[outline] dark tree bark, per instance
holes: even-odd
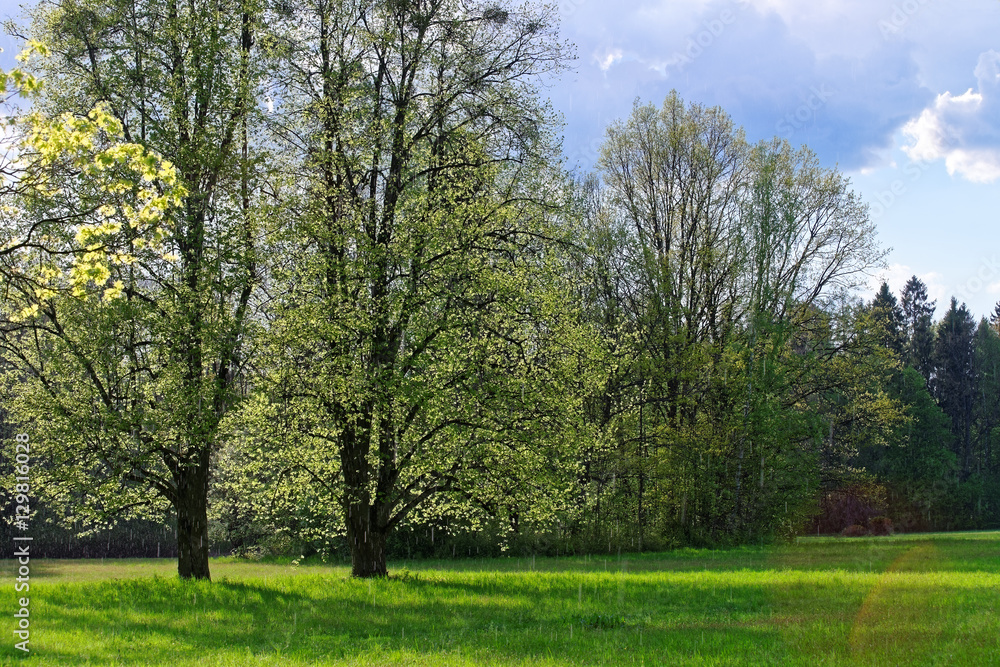
[[[178,477],[178,498],[175,506],[177,514],[178,572],[180,578],[210,579],[207,504],[209,470],[206,462],[199,461],[197,465],[183,471]]]
[[[373,520],[373,511],[360,506],[354,506],[353,510],[347,521],[347,537],[351,552],[352,568],[352,576],[361,578],[380,577],[387,577],[386,546],[386,531],[384,527],[380,527],[377,520]]]

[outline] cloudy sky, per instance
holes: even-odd
[[[779,136],[811,147],[826,166],[840,168],[869,203],[883,246],[892,249],[885,277],[896,291],[914,273],[926,281],[942,315],[952,294],[966,302],[977,316],[989,313],[1000,298],[1000,0],[747,0],[558,0],[564,37],[577,45],[575,66],[547,91],[566,119],[565,148],[570,162],[585,170],[592,167],[607,123],[628,115],[635,100],[659,104],[673,88],[687,101],[722,106],[753,140]],[[20,45],[0,37],[0,66],[9,67]],[[16,0],[0,0],[0,17],[18,13]]]
[[[965,301],[976,316],[988,314],[1000,297],[1000,0],[968,0],[960,4],[939,0],[624,0],[614,3],[591,0],[560,0],[563,34],[578,47],[574,71],[549,90],[554,104],[566,117],[565,146],[571,161],[586,169],[592,166],[607,123],[628,116],[635,99],[659,104],[672,88],[686,100],[723,107],[753,140],[778,136],[813,148],[825,166],[840,168],[870,205],[883,247],[892,248],[885,277],[896,291],[914,273],[926,282],[942,316],[952,294]]]

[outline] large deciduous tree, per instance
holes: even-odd
[[[613,339],[623,327],[635,342],[599,418],[623,445],[618,476],[630,490],[641,544],[647,515],[681,539],[738,540],[792,528],[796,513],[812,495],[821,433],[818,415],[831,410],[822,400],[834,388],[844,396],[861,396],[862,377],[851,368],[854,354],[872,343],[851,334],[850,310],[837,305],[882,258],[865,207],[838,172],[821,168],[808,149],[795,150],[779,140],[750,146],[722,109],[687,105],[673,92],[660,107],[637,104],[628,120],[611,124],[598,164],[605,191],[593,200],[591,218],[607,242],[591,279],[606,308],[598,316]]]
[[[127,183],[112,194],[126,202],[112,210],[95,200],[82,209],[72,198],[52,197],[34,210],[53,232],[35,237],[35,253],[58,260],[67,250],[46,242],[65,237],[97,215],[105,225],[84,245],[87,252],[106,251],[123,260],[92,270],[88,289],[113,290],[117,299],[85,301],[66,293],[34,293],[35,317],[4,326],[4,345],[22,364],[21,418],[34,421],[37,448],[52,461],[52,489],[61,488],[70,520],[89,514],[103,523],[145,506],[176,514],[180,576],[209,579],[207,504],[211,459],[218,446],[218,425],[240,395],[239,383],[246,356],[243,345],[257,273],[255,213],[251,210],[255,184],[250,145],[259,65],[254,45],[261,9],[251,0],[112,0],[54,0],[34,9],[31,35],[50,49],[32,64],[48,82],[36,105],[44,113],[80,115],[99,103],[115,121],[123,142],[167,159],[176,174],[182,199],[166,213],[159,256],[136,251],[145,243],[134,223],[145,214],[127,201],[135,189]],[[85,166],[66,178],[89,173]]]
[[[575,401],[567,391],[576,381],[578,336],[560,268],[569,257],[560,250],[557,203],[566,196],[564,185],[551,166],[556,156],[551,112],[537,99],[537,81],[563,67],[567,49],[554,36],[556,13],[551,8],[450,0],[310,2],[276,6],[270,29],[283,62],[275,79],[275,114],[284,120],[276,132],[301,180],[286,200],[290,227],[280,240],[290,262],[275,272],[277,290],[270,342],[275,363],[264,370],[271,396],[262,408],[296,425],[303,455],[293,466],[334,500],[351,553],[355,577],[386,575],[386,536],[407,517],[443,494],[458,494],[496,512],[531,513],[523,505],[553,498],[545,478],[559,478],[572,461],[562,426]]]

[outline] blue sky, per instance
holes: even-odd
[[[560,0],[563,36],[577,45],[575,69],[549,90],[553,103],[566,116],[565,145],[570,161],[585,169],[592,165],[607,123],[627,116],[635,99],[659,104],[673,88],[687,101],[722,106],[753,140],[779,136],[814,149],[825,166],[840,168],[870,205],[883,247],[892,248],[884,276],[896,292],[913,273],[925,281],[941,315],[954,294],[978,316],[990,313],[1000,293],[1000,0],[968,0],[960,4],[939,0],[659,0],[607,3],[596,0]]]
[[[687,101],[722,106],[753,140],[778,136],[812,147],[824,165],[841,169],[870,205],[883,247],[892,248],[884,276],[896,292],[913,273],[924,279],[941,315],[954,294],[978,316],[990,313],[1000,294],[1000,0],[761,0],[619,0],[558,0],[563,37],[576,45],[577,57],[572,69],[546,91],[565,118],[565,151],[570,162],[585,170],[592,167],[607,123],[628,116],[634,101],[660,103],[672,88]],[[0,66],[10,67],[19,44],[0,36]],[[17,13],[17,2],[0,0],[0,17]]]

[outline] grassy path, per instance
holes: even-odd
[[[391,565],[392,578],[381,581],[353,581],[346,568],[321,565],[299,566],[213,561],[214,583],[177,581],[173,561],[33,561],[31,577],[31,664],[46,665],[498,665],[1000,665],[1000,533],[960,533],[849,540],[810,538],[785,547],[715,551],[691,550],[636,556],[402,562]],[[9,638],[0,652],[1,664],[22,663]],[[14,610],[13,563],[5,560],[2,574],[11,582],[8,607]]]

